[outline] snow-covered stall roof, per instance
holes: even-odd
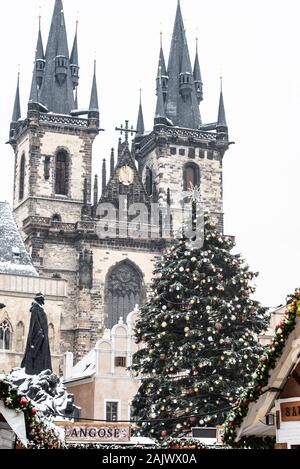
[[[38,275],[33,265],[30,257],[26,249],[20,233],[17,226],[8,202],[0,202],[0,274],[3,273],[16,275],[33,276],[37,277]]]

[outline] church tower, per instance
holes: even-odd
[[[62,0],[54,0],[55,4],[47,45],[44,49],[40,24],[38,35],[30,95],[25,119],[21,114],[19,77],[10,127],[9,142],[15,153],[14,190],[14,214],[43,286],[49,277],[67,280],[67,298],[63,301],[61,326],[58,334],[62,354],[66,351],[73,352],[77,361],[90,351],[106,328],[112,328],[122,318],[125,322],[128,315],[136,306],[144,304],[150,296],[154,265],[164,248],[170,243],[177,220],[165,215],[170,205],[178,211],[182,211],[182,192],[200,186],[203,204],[215,216],[221,230],[223,225],[222,182],[222,161],[229,144],[223,93],[221,89],[218,118],[215,123],[203,125],[199,107],[203,99],[203,84],[197,47],[193,68],[191,61],[179,1],[167,68],[161,39],[158,68],[156,78],[157,99],[153,129],[150,133],[145,131],[142,97],[139,102],[137,128],[133,130],[128,121],[117,129],[125,139],[119,139],[118,148],[107,155],[92,187],[92,145],[99,132],[99,107],[95,61],[91,86],[90,102],[84,111],[78,109],[78,89],[80,78],[77,24],[71,54],[69,52]],[[109,236],[99,229],[107,219],[111,229]],[[161,209],[158,217],[153,218],[150,210],[154,206]],[[136,134],[132,144],[128,139]],[[170,227],[164,231],[162,225]]]
[[[210,211],[222,230],[223,222],[222,162],[225,153],[229,147],[228,130],[226,121],[223,94],[221,89],[218,118],[215,123],[203,125],[202,121],[199,106],[203,99],[203,86],[198,53],[198,39],[197,41],[195,61],[192,67],[181,10],[180,1],[178,3],[169,58],[168,67],[166,69],[163,48],[161,43],[157,81],[157,102],[155,114],[153,132],[142,135],[138,135],[135,140],[135,156],[138,162],[143,182],[147,188],[146,180],[150,178],[156,186],[160,203],[167,203],[168,197],[175,210],[180,211],[182,206],[182,192],[189,190],[194,187],[200,187],[201,198],[204,209]],[[153,187],[149,187],[147,194],[151,194]]]
[[[44,54],[41,30],[39,28],[36,50],[36,54],[26,118],[22,120],[20,111],[19,84],[17,92],[10,132],[9,142],[14,149],[15,157],[14,212],[19,228],[28,234],[27,244],[32,251],[33,261],[38,269],[43,267],[39,252],[42,248],[42,232],[47,219],[57,222],[72,223],[81,222],[84,199],[84,185],[87,180],[87,201],[91,196],[92,172],[92,145],[99,132],[99,115],[96,78],[96,71],[94,71],[90,105],[85,111],[78,111],[75,103],[79,81],[79,71],[77,41],[77,29],[70,59],[62,0],[56,0],[46,50]],[[39,238],[37,243],[36,234]]]

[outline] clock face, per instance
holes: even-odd
[[[132,184],[134,180],[134,173],[133,169],[129,166],[124,166],[119,169],[119,182],[126,186],[128,186]]]

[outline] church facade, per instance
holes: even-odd
[[[31,88],[26,117],[21,117],[19,88],[18,84],[10,129],[9,142],[14,152],[15,161],[14,182],[14,216],[35,268],[40,277],[66,280],[67,294],[63,301],[60,329],[60,354],[71,351],[77,361],[94,347],[106,328],[111,328],[135,309],[135,305],[142,305],[151,294],[150,288],[154,263],[174,235],[174,220],[168,217],[170,230],[165,230],[164,207],[172,207],[180,213],[182,209],[182,192],[199,186],[204,208],[212,213],[222,230],[223,225],[222,164],[224,155],[230,145],[223,98],[221,90],[218,116],[215,123],[203,124],[200,112],[203,90],[198,54],[192,67],[179,1],[177,8],[168,66],[161,45],[156,83],[157,103],[152,132],[145,132],[142,105],[140,105],[134,139],[129,143],[131,131],[126,124],[122,129],[125,140],[120,139],[117,151],[111,155],[109,181],[105,161],[103,165],[101,195],[98,186],[98,176],[92,176],[92,148],[100,130],[96,70],[92,79],[90,103],[86,110],[78,110],[77,91],[79,84],[79,62],[76,32],[71,53],[69,52],[62,0],[55,0],[52,20],[46,50],[43,45],[41,30],[39,29]],[[149,208],[149,217],[136,224],[129,237],[128,227],[134,218],[130,208],[133,203]],[[151,217],[151,206],[158,207],[159,216],[155,223]]]

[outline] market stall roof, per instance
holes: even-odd
[[[248,436],[275,436],[275,427],[266,425],[265,420],[266,415],[271,412],[275,402],[286,383],[289,376],[300,362],[300,317],[298,316],[296,320],[296,324],[294,329],[289,336],[275,367],[270,374],[267,386],[263,389],[263,393],[256,402],[250,402],[247,414],[242,423],[237,431],[236,443],[243,437]]]

